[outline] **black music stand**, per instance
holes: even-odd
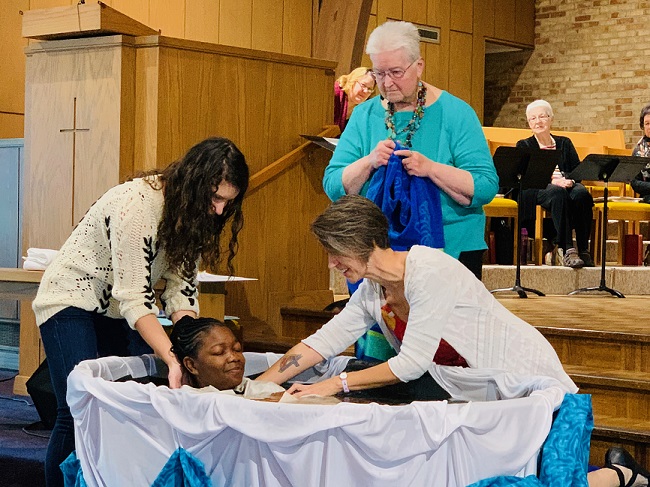
[[[493,157],[494,162],[499,178],[499,185],[506,188],[517,189],[518,218],[517,233],[517,238],[520,238],[522,221],[522,193],[524,189],[540,189],[547,188],[559,159],[559,151],[545,150],[535,150],[502,146],[497,148]],[[489,291],[493,293],[508,291],[516,291],[520,298],[527,298],[526,292],[531,292],[540,296],[545,296],[542,292],[538,290],[521,286],[521,243],[518,244],[516,255],[516,271],[514,287],[508,288],[503,288]]]
[[[599,286],[582,288],[572,291],[570,295],[576,294],[581,292],[600,291],[608,292],[614,296],[621,298],[625,297],[622,293],[606,286],[605,277],[608,212],[608,181],[619,182],[629,182],[640,172],[647,163],[647,157],[589,154],[567,178],[578,180],[599,180],[604,182],[603,225],[601,243],[601,276]]]

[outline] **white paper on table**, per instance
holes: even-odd
[[[202,271],[197,274],[197,278],[198,282],[227,282],[244,281],[259,280],[256,278],[250,278],[234,276],[231,276],[212,274],[205,271]]]
[[[339,142],[340,139],[337,138],[323,137],[323,139],[335,146],[337,146]]]

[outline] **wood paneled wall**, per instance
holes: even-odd
[[[252,176],[302,143],[299,133],[318,133],[331,116],[331,87],[334,81],[333,65],[304,58],[254,52],[233,47],[212,46],[154,36],[136,39],[137,52],[136,127],[135,159],[146,169],[164,164],[181,156],[190,145],[214,133],[233,139],[246,156]],[[279,309],[302,295],[315,300],[322,307],[331,301],[326,255],[309,232],[309,224],[329,203],[322,189],[322,175],[329,158],[327,152],[321,149],[249,193],[244,201],[245,226],[239,237],[240,247],[234,262],[238,276],[255,277],[260,281],[228,286],[226,301],[227,311],[243,318],[255,317],[271,324],[279,333]],[[155,73],[156,83],[139,83]],[[323,294],[327,296],[323,303],[318,301]]]
[[[418,24],[440,28],[440,44],[422,43],[422,54],[425,61],[424,80],[446,90],[470,103],[482,120],[483,110],[485,54],[485,40],[518,46],[531,47],[534,43],[535,0],[374,0],[367,35],[377,26],[389,19],[409,21]],[[371,66],[370,59],[364,54],[363,65]]]
[[[0,39],[0,138],[23,138],[24,106],[25,59],[23,50],[27,43],[21,36],[21,26],[22,18],[20,11],[29,8],[29,0],[2,0],[0,4],[0,28],[2,32]]]
[[[319,133],[331,118],[335,62],[157,36],[134,37],[116,35],[35,43],[28,49],[25,145],[26,203],[23,248],[35,247],[58,248],[94,200],[130,172],[163,167],[183,155],[190,146],[210,135],[220,135],[232,139],[245,155],[253,177],[304,142],[299,133]],[[332,301],[326,255],[309,231],[309,224],[329,204],[320,180],[330,155],[322,148],[304,152],[293,164],[250,190],[244,201],[245,226],[239,237],[240,249],[234,262],[237,274],[260,279],[256,282],[229,286],[226,304],[229,313],[279,324],[279,307],[306,297],[322,307]],[[85,130],[75,135],[60,132],[73,126]]]
[[[165,36],[303,56],[311,56],[312,0],[101,0],[105,4],[160,32]],[[22,9],[34,9],[76,4],[78,0],[3,0],[2,4],[22,4]]]
[[[468,101],[482,118],[483,107],[485,39],[517,45],[532,46],[534,42],[534,0],[374,0],[367,32],[388,19],[403,20],[441,28],[441,44],[423,44],[425,80]],[[103,0],[106,4],[161,32],[165,36],[262,50],[311,57],[319,0]],[[0,56],[3,68],[0,74],[0,138],[22,137],[24,114],[24,73],[25,59],[23,50],[27,43],[21,36],[21,11],[74,4],[78,0],[1,0],[0,5],[0,23],[3,33],[0,43]],[[369,60],[364,54],[363,65],[370,65]],[[332,38],[332,42],[344,42]]]

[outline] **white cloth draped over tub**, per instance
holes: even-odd
[[[550,429],[553,411],[561,404],[564,394],[563,386],[554,379],[539,377],[522,378],[494,371],[459,375],[448,366],[450,381],[458,383],[463,375],[472,385],[475,397],[479,391],[500,397],[528,396],[509,400],[464,403],[418,402],[402,406],[344,403],[333,405],[288,404],[254,401],[223,393],[199,393],[187,388],[176,390],[133,382],[110,382],[126,375],[136,377],[155,375],[157,363],[149,356],[123,358],[111,357],[81,362],[68,377],[68,399],[74,419],[77,454],[88,486],[150,485],[175,451],[181,447],[201,461],[215,486],[344,486],[351,485],[396,486],[462,486],[496,475],[528,475],[536,473],[538,452]],[[328,377],[340,372],[347,362],[346,358],[338,357],[316,370],[303,374],[302,379]],[[262,371],[281,356],[274,354],[247,354],[247,374]]]

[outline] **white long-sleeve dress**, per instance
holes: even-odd
[[[406,330],[401,344],[383,321],[381,307],[385,304],[380,286],[366,279],[352,296],[345,308],[318,331],[302,341],[327,359],[340,353],[353,343],[375,323],[379,323],[388,340],[399,354],[387,361],[391,370],[402,382],[418,378],[428,371],[453,397],[461,395],[448,376],[463,376],[471,381],[471,376],[484,375],[485,369],[494,369],[524,376],[545,376],[557,379],[568,392],[577,392],[577,387],[565,372],[555,351],[539,331],[507,310],[463,264],[439,250],[415,245],[407,255],[404,282],[404,293],[410,307]],[[437,365],[432,361],[441,339],[445,339],[468,363],[470,370]]]

